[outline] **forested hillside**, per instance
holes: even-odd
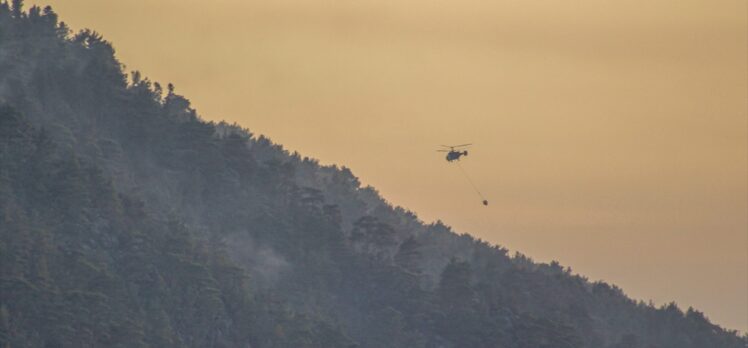
[[[21,0],[0,4],[0,347],[175,346],[204,347],[597,347],[633,348],[746,347],[747,339],[710,323],[701,312],[672,304],[658,308],[626,297],[620,288],[601,282],[591,282],[556,263],[540,264],[521,254],[509,256],[505,249],[453,231],[441,222],[426,224],[410,211],[388,204],[373,188],[363,187],[348,168],[319,165],[237,125],[204,121],[171,84],[163,86],[136,72],[126,73],[111,44],[90,29],[73,34],[49,7],[22,9]]]

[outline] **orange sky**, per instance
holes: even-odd
[[[411,209],[427,222],[439,218],[459,230],[522,252],[540,261],[556,260],[591,278],[613,282],[634,298],[664,303],[674,300],[686,309],[690,304],[728,328],[748,330],[748,73],[746,1],[740,0],[621,1],[502,0],[491,2],[472,0],[221,0],[217,1],[175,0],[104,1],[98,0],[49,0],[26,2],[52,5],[73,28],[93,27],[113,43],[122,62],[157,81],[175,83],[178,92],[187,96],[205,119],[235,121],[305,155],[348,166],[366,183],[374,186],[391,202]],[[485,208],[455,166],[449,166],[435,150],[437,144],[475,142],[463,165],[492,204]]]

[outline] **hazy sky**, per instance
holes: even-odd
[[[629,296],[662,304],[674,300],[686,309],[690,304],[727,328],[748,330],[748,131],[747,10],[745,0],[579,1],[543,0],[230,0],[208,1],[186,0],[64,0],[26,1],[51,5],[74,30],[89,26],[113,41],[121,62],[158,82],[173,82],[206,119],[234,121],[321,162],[347,165],[366,184],[374,185],[389,201],[413,210],[427,223],[438,218],[458,230],[522,252],[540,261],[557,260],[594,280],[601,279],[620,285]],[[435,151],[437,144],[475,142],[463,164],[491,203],[485,208],[457,169]]]

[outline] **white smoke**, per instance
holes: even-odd
[[[249,272],[255,284],[265,287],[273,286],[284,272],[288,269],[289,263],[280,255],[268,246],[258,244],[249,236],[245,233],[237,233],[224,238],[225,244],[228,252],[233,261],[244,267]]]

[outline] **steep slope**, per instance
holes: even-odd
[[[118,346],[129,347],[214,346],[298,346],[345,345],[350,341],[328,324],[289,315],[278,301],[273,309],[268,308],[250,292],[246,272],[228,261],[222,248],[209,246],[196,240],[185,226],[176,221],[156,221],[145,212],[141,202],[116,193],[97,167],[82,162],[73,154],[55,147],[43,132],[30,127],[25,119],[6,106],[0,109],[0,262],[0,343],[2,347],[40,346]],[[295,331],[293,337],[278,336],[272,332],[276,326]],[[314,330],[325,331],[324,338]]]
[[[318,165],[238,126],[201,121],[186,99],[135,72],[127,79],[111,45],[91,30],[72,35],[50,9],[31,8],[28,13],[0,4],[0,93],[3,160],[0,175],[2,282],[0,344],[32,346],[131,345],[232,346],[360,346],[525,347],[743,347],[747,341],[712,324],[697,310],[682,311],[673,304],[659,309],[628,299],[619,288],[602,283],[591,283],[556,264],[537,264],[522,255],[507,257],[506,250],[455,232],[441,223],[426,225],[411,212],[390,206],[371,187],[362,187],[349,169]],[[48,155],[36,154],[40,137],[50,149]],[[28,289],[46,294],[31,298]],[[100,320],[105,311],[116,318]]]

